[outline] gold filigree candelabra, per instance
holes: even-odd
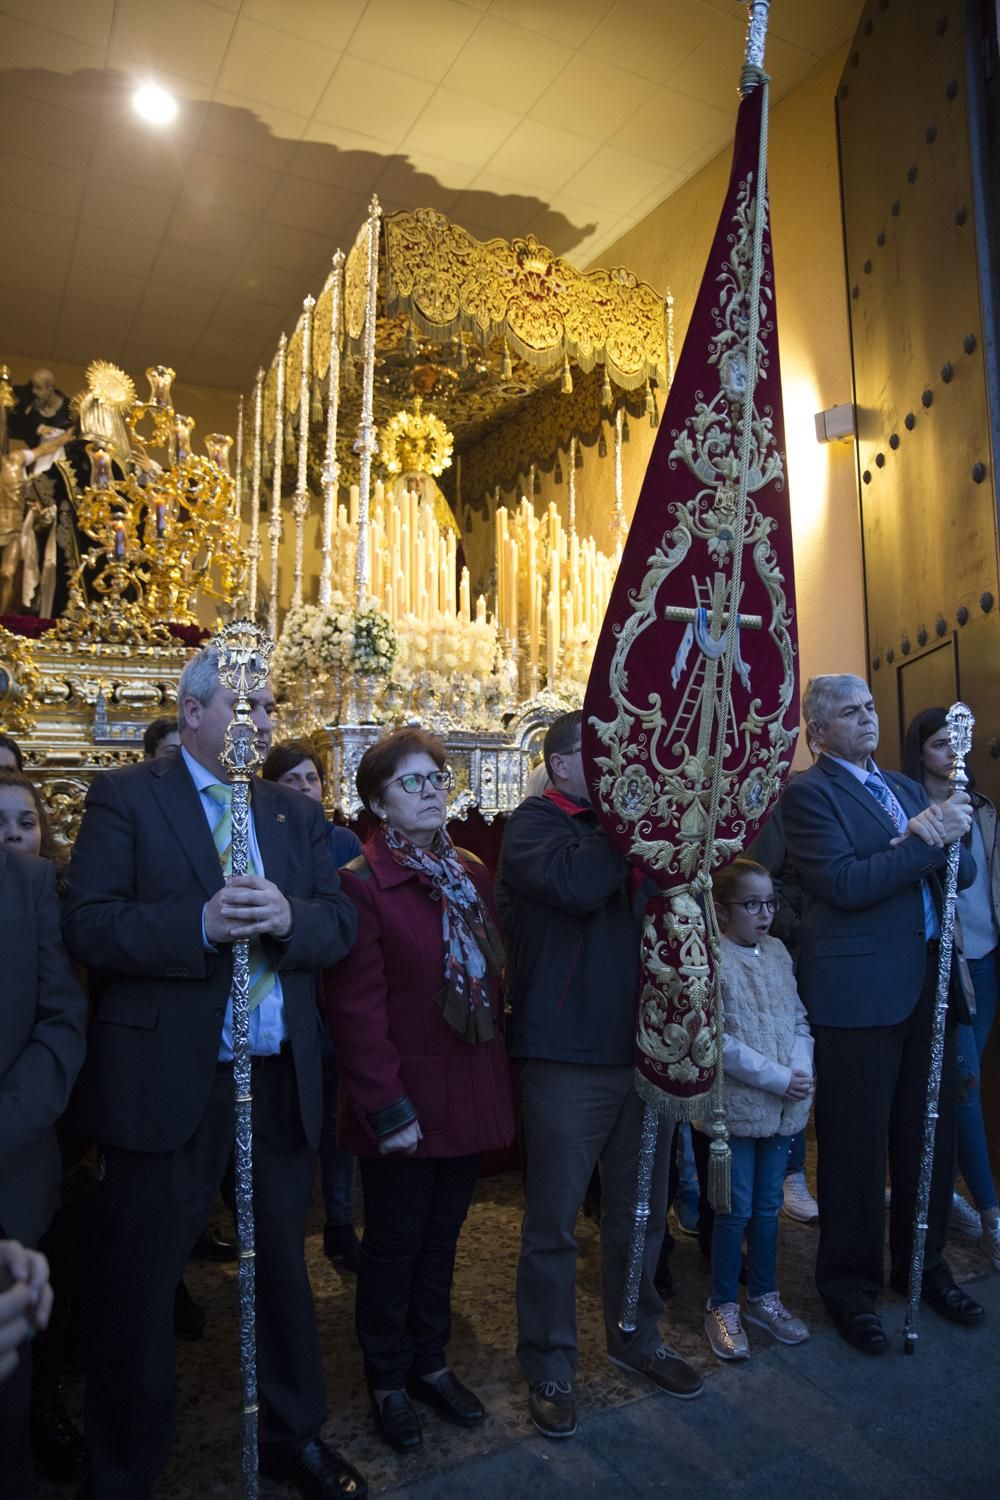
[[[228,457],[232,439],[220,434],[206,434],[204,456],[192,450],[193,419],[175,411],[170,397],[174,371],[162,365],[146,370],[151,394],[146,402],[132,402],[121,412],[128,435],[128,453],[109,443],[89,442],[90,482],[77,497],[77,526],[95,544],[85,549],[71,584],[70,605],[61,629],[79,639],[153,640],[166,638],[166,624],[196,624],[196,595],[230,601],[242,585],[245,566],[239,548],[239,521]]]

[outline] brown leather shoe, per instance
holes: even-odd
[[[542,1381],[530,1384],[529,1413],[534,1424],[542,1435],[554,1439],[570,1437],[577,1431],[577,1421],[572,1386],[569,1382]]]

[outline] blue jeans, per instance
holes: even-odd
[[[319,1157],[325,1221],[329,1224],[341,1226],[352,1224],[354,1215],[354,1191],[355,1157],[337,1147],[338,1073],[332,1043],[324,1026],[321,1032],[321,1047],[323,1070],[322,1086],[324,1113],[319,1148]]]
[[[805,1129],[789,1138],[790,1145],[786,1169],[786,1174],[795,1174],[804,1173],[806,1160]]]
[[[776,1266],[778,1217],[783,1204],[783,1186],[790,1145],[790,1137],[777,1136],[769,1138],[730,1137],[731,1162],[731,1211],[727,1214],[715,1213],[712,1241],[712,1285],[710,1305],[738,1302],[743,1241],[746,1237],[748,1262],[747,1295],[755,1299],[776,1290]]]
[[[997,950],[984,957],[967,961],[976,997],[976,1014],[970,1024],[958,1027],[958,1100],[956,1112],[958,1166],[976,1206],[981,1211],[996,1208],[998,1200],[990,1163],[990,1155],[983,1116],[980,1088],[980,1065],[998,1008],[998,989]]]

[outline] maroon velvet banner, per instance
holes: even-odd
[[[766,194],[760,194],[764,89],[758,86],[740,105],[729,187],[707,266],[637,505],[594,660],[584,707],[584,754],[595,807],[617,848],[662,888],[646,913],[637,1030],[638,1087],[643,1096],[677,1119],[702,1116],[713,1083],[720,1034],[713,1002],[716,926],[705,904],[712,870],[731,861],[755,834],[778,797],[791,759],[798,722],[791,539],[787,492],[773,272]],[[750,360],[755,256],[760,279],[753,367]],[[751,386],[745,491],[741,481],[742,443]],[[754,238],[759,213],[763,215],[763,237]]]

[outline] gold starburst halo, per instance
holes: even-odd
[[[127,373],[113,363],[102,360],[93,360],[86,370],[87,393],[98,398],[105,406],[118,411],[128,411],[134,406],[137,395],[135,384]]]
[[[382,430],[380,446],[382,464],[387,474],[420,473],[436,477],[452,464],[453,438],[441,420],[432,413],[422,412],[422,398],[415,395],[412,411],[400,411],[393,416]]]

